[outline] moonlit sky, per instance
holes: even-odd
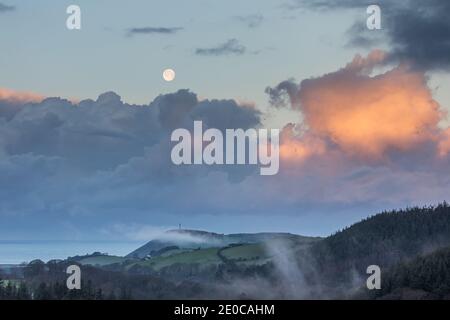
[[[267,108],[267,96],[263,90],[268,86],[288,78],[302,79],[321,75],[347,63],[357,53],[365,54],[368,50],[346,46],[348,28],[359,19],[366,18],[365,6],[358,10],[316,11],[289,8],[290,1],[269,0],[251,1],[196,0],[188,1],[179,0],[155,1],[137,0],[132,3],[116,0],[76,1],[82,11],[82,30],[73,32],[67,30],[65,25],[66,15],[65,10],[73,1],[42,0],[38,1],[15,0],[8,3],[17,7],[14,12],[2,14],[0,19],[2,54],[0,62],[2,86],[17,90],[34,91],[46,96],[59,96],[74,99],[96,98],[100,94],[107,91],[116,91],[127,103],[147,103],[162,93],[168,93],[180,88],[189,88],[203,98],[235,99],[253,102],[260,108]],[[207,57],[194,55],[197,48],[218,46],[230,39],[236,39],[247,48],[243,55],[219,57]],[[445,89],[450,83],[448,74],[435,74],[432,80],[438,100],[445,106],[450,106],[450,91]],[[175,34],[160,34],[127,36],[127,29],[148,27],[184,28]],[[176,82],[169,84],[161,80],[161,72],[168,67],[173,68],[177,74]],[[263,18],[256,27],[248,27],[240,18],[259,16]]]
[[[352,0],[333,1],[269,0],[168,0],[24,1],[0,0],[0,109],[0,134],[0,188],[3,192],[0,208],[0,239],[121,239],[144,240],[157,231],[175,226],[228,233],[237,232],[282,231],[311,235],[326,235],[381,210],[416,205],[435,204],[446,199],[450,184],[445,175],[450,172],[447,153],[450,149],[449,123],[445,114],[450,106],[449,49],[441,39],[450,36],[449,23],[435,27],[447,2],[432,0],[428,4],[410,0],[410,4],[432,12],[421,59],[409,51],[405,33],[391,8],[393,1],[379,1],[390,19],[380,31],[370,31],[383,40],[356,46],[349,43],[354,25],[365,27],[366,6]],[[178,171],[167,165],[167,131],[177,125],[189,127],[189,120],[196,117],[209,120],[212,126],[254,127],[263,126],[285,129],[286,139],[280,176],[264,179],[245,169],[236,171],[182,168]],[[66,9],[71,3],[81,6],[82,30],[70,32],[66,27]],[[289,98],[290,106],[275,107],[270,102],[285,90],[284,83],[295,84],[296,90]],[[366,76],[355,55],[373,71],[382,75],[378,80],[356,81],[350,76]],[[76,103],[91,98],[79,115],[68,110],[70,103],[64,100],[43,100],[38,97],[59,97]],[[352,113],[369,101],[363,100],[372,93],[382,102],[366,113]],[[303,136],[291,137],[289,122],[308,129]],[[162,71],[173,68],[177,78],[169,83],[163,80]],[[156,111],[124,111],[124,103]],[[412,70],[395,69],[399,62],[412,62]],[[379,135],[373,132],[373,120],[382,123]],[[371,55],[377,49],[387,52],[388,58]],[[355,95],[355,108],[345,106],[354,102],[340,97]],[[272,97],[264,91],[268,87],[274,89]],[[191,106],[187,116],[183,108],[184,104]],[[433,98],[439,106],[439,113],[434,109]],[[405,51],[396,48],[396,44],[404,45]],[[391,104],[400,111],[392,113]],[[195,97],[179,89],[188,89]],[[394,68],[396,73],[383,73]],[[305,85],[297,85],[307,78]]]
[[[354,50],[342,50],[343,34],[356,13],[334,13],[326,14],[291,12],[280,7],[281,2],[276,0],[248,1],[195,0],[191,1],[132,1],[78,1],[82,11],[82,31],[70,33],[65,26],[65,9],[73,1],[44,1],[17,1],[17,12],[2,15],[0,22],[1,29],[10,31],[1,33],[2,51],[6,58],[1,60],[2,84],[19,90],[33,90],[43,94],[80,98],[96,98],[100,93],[114,89],[129,103],[147,103],[160,93],[171,92],[178,88],[189,88],[203,97],[232,98],[254,101],[261,105],[266,104],[265,87],[279,80],[294,76],[300,79],[313,75],[319,75],[348,60],[353,56]],[[195,48],[215,46],[235,37],[249,51],[242,55],[222,57],[195,56]],[[163,34],[126,36],[126,29],[147,26],[184,28],[175,34]],[[236,16],[263,15],[261,26],[250,28],[237,21]],[[177,71],[177,82],[169,86],[161,80],[161,71],[170,66]],[[251,52],[260,51],[257,55]]]

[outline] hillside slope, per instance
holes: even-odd
[[[232,244],[249,244],[266,242],[275,239],[290,239],[301,240],[305,242],[314,241],[320,238],[307,237],[286,233],[260,233],[248,234],[244,233],[238,234],[219,234],[210,232],[194,230],[182,230],[171,230],[166,232],[159,237],[150,241],[126,256],[128,258],[142,259],[142,258],[158,256],[162,253],[164,248],[172,248],[176,247],[181,250],[185,249],[190,250],[212,248],[219,248],[226,247]]]
[[[357,275],[365,277],[366,267],[374,264],[380,266],[383,271],[401,261],[408,261],[416,257],[450,245],[450,208],[446,202],[435,207],[421,208],[413,208],[402,210],[386,212],[373,216],[351,226],[312,245],[308,253],[298,253],[299,266],[313,264],[316,271],[321,274],[323,279],[332,283],[352,282]]]
[[[450,299],[450,247],[438,250],[433,253],[418,257],[408,262],[402,262],[395,265],[382,275],[381,282],[381,290],[372,291],[368,292],[363,290],[359,295],[356,295],[357,298],[372,299],[388,299],[392,300],[405,299],[409,300],[412,299]]]

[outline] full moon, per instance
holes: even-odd
[[[175,71],[172,69],[165,69],[163,72],[163,79],[168,82],[173,81],[175,78]]]

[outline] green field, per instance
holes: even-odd
[[[168,252],[164,255],[155,257],[144,261],[134,262],[125,267],[128,269],[136,265],[144,267],[149,267],[156,271],[158,271],[165,267],[166,267],[176,264],[199,264],[203,266],[214,264],[220,264],[225,262],[219,257],[218,252],[221,248],[204,248],[206,249],[189,250],[191,251],[181,250],[177,250]],[[258,264],[267,261],[268,257],[263,244],[249,244],[247,245],[232,246],[221,250],[223,256],[227,259],[234,262],[249,264]]]
[[[186,249],[170,249],[172,250],[168,250],[160,254],[159,257],[168,257],[172,255],[180,254],[181,253],[189,252],[192,250]]]
[[[81,263],[82,265],[103,266],[112,264],[126,262],[124,261],[128,260],[122,257],[101,255],[102,256],[92,256],[85,258],[82,259],[77,262]]]
[[[268,257],[268,256],[263,244],[248,244],[246,245],[232,246],[222,250],[222,254],[228,259],[233,260],[249,260],[262,259]]]
[[[127,268],[131,268],[133,265],[137,265],[150,267],[156,271],[168,266],[178,263],[183,264],[200,264],[204,265],[215,264],[220,264],[221,261],[217,254],[218,248],[209,248],[205,249],[199,249],[186,252],[186,251],[177,254],[173,254],[168,256],[160,256],[152,258],[148,260],[134,263],[130,264]]]

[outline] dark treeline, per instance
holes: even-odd
[[[315,262],[318,272],[325,275],[331,274],[333,279],[339,281],[351,281],[352,273],[365,274],[367,266],[374,264],[379,266],[384,270],[399,262],[412,259],[421,254],[425,254],[450,245],[450,206],[445,202],[435,207],[413,208],[384,212],[366,219],[330,236],[323,240],[314,244],[309,253]]]
[[[105,299],[102,289],[94,289],[90,280],[82,285],[80,290],[68,290],[66,284],[58,282],[50,283],[41,282],[37,287],[29,287],[26,281],[21,281],[17,283],[5,280],[0,280],[0,300],[65,300],[83,299],[84,300],[101,300]],[[117,299],[113,292],[106,299]],[[132,298],[126,295],[126,291],[124,295],[119,298],[124,299]]]
[[[28,300],[32,298],[31,293],[29,289],[26,284],[27,283],[22,282],[18,285],[16,285],[12,282],[0,279],[0,300]]]
[[[81,290],[69,290],[66,284],[67,276],[66,270],[69,265],[76,263],[72,261],[52,261],[45,263],[36,259],[23,268],[23,277],[19,279],[3,279],[0,283],[0,299],[19,299],[52,300],[76,299],[91,300],[107,300],[154,299],[189,298],[192,294],[204,292],[198,290],[198,285],[185,281],[177,286],[173,283],[151,275],[132,274],[122,271],[111,271],[87,265],[82,266]]]
[[[382,287],[380,291],[373,292],[371,298],[396,299],[450,299],[450,247],[436,251],[429,255],[418,257],[409,262],[400,263],[389,270],[382,279]]]

